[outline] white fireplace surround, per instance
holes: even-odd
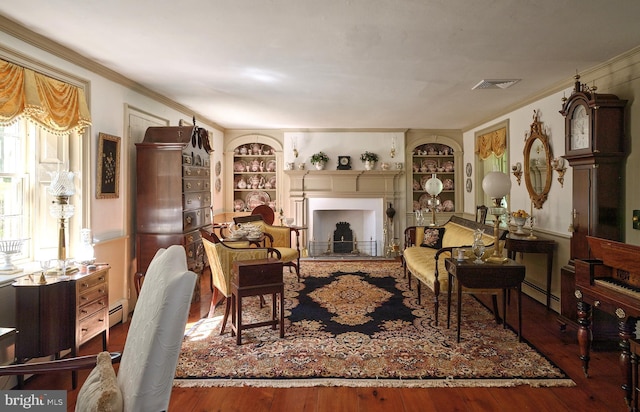
[[[294,216],[296,224],[307,227],[306,242],[311,241],[326,242],[336,229],[336,222],[349,222],[358,241],[368,241],[375,240],[377,244],[377,256],[384,256],[384,227],[388,202],[397,205],[404,201],[399,188],[403,186],[400,180],[404,173],[400,170],[389,171],[375,170],[370,171],[358,170],[303,170],[285,171],[289,195],[289,209]],[[399,228],[394,228],[397,233]]]
[[[377,256],[381,255],[383,251],[382,247],[384,218],[384,202],[382,198],[309,198],[308,203],[308,212],[309,220],[308,227],[311,241],[322,241],[333,240],[333,233],[336,229],[336,224],[340,222],[348,222],[354,235],[354,240],[361,241],[377,241]]]

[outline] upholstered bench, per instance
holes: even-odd
[[[446,274],[444,267],[444,257],[450,257],[453,248],[465,247],[470,249],[474,239],[474,232],[479,228],[483,233],[482,241],[486,246],[485,256],[492,254],[494,240],[493,227],[456,216],[452,216],[444,225],[435,227],[410,226],[405,229],[405,243],[402,257],[405,275],[408,279],[410,289],[412,277],[416,277],[417,283],[418,303],[421,303],[421,284],[423,283],[434,292],[434,303],[435,323],[438,324],[439,297],[440,290],[446,290],[448,279],[447,275],[439,279],[439,268]],[[499,229],[499,237],[502,243],[508,232]],[[494,299],[494,308],[498,305]],[[442,255],[442,262],[439,260]]]

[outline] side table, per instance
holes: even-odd
[[[503,289],[503,327],[506,327],[506,295],[508,289],[517,289],[518,325],[518,338],[521,342],[522,321],[521,298],[521,284],[525,277],[525,266],[510,259],[504,263],[489,263],[477,264],[469,259],[461,261],[451,258],[445,258],[445,266],[448,273],[447,308],[447,329],[450,325],[450,317],[452,284],[455,277],[457,292],[457,342],[460,343],[460,334],[462,299],[462,288],[471,289]]]
[[[245,261],[236,261],[233,265],[231,288],[232,337],[235,333],[237,346],[241,344],[241,330],[271,325],[274,330],[280,324],[280,337],[284,338],[284,296],[283,265],[281,261],[271,258]],[[272,320],[250,324],[242,324],[242,297],[261,296],[265,294],[272,294]],[[279,317],[276,303],[279,294]]]
[[[550,309],[551,289],[551,283],[553,267],[553,259],[556,243],[554,240],[512,236],[511,234],[506,238],[505,247],[508,251],[507,256],[511,259],[515,260],[516,252],[527,253],[541,253],[546,254],[546,267],[547,271],[546,282],[546,307],[548,311]]]

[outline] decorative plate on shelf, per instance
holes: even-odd
[[[436,160],[432,159],[424,159],[421,166],[421,171],[424,172],[426,171],[431,172],[435,172],[437,169],[437,164]]]
[[[472,188],[472,180],[469,178],[467,178],[466,181],[466,190],[469,194],[471,192]]]
[[[421,190],[424,190],[426,182],[433,176],[430,175],[426,175],[421,178]]]
[[[423,188],[420,185],[420,184],[415,178],[413,181],[413,190],[420,190]]]
[[[269,180],[268,182],[271,184],[271,188],[274,189],[276,188],[276,176],[272,176]]]
[[[454,183],[452,179],[445,179],[442,181],[443,185],[443,189],[446,190],[453,190],[454,188]]]
[[[234,171],[237,172],[243,172],[243,171],[247,170],[247,165],[245,161],[240,160],[235,162],[234,163]]]
[[[263,191],[253,191],[248,193],[246,197],[246,204],[249,209],[252,210],[259,205],[268,204],[270,200],[270,197],[268,193]]]
[[[272,159],[268,161],[267,162],[265,168],[266,172],[275,172],[276,170],[276,161]]]
[[[215,165],[215,176],[219,176],[221,172],[221,162],[219,161],[217,161]]]
[[[215,181],[215,188],[216,192],[220,192],[221,188],[221,180],[218,176]]]
[[[445,172],[453,172],[454,170],[454,163],[451,161],[447,161],[442,164],[443,167]]]
[[[413,203],[413,211],[417,211],[421,210],[420,204],[419,202],[414,200]]]
[[[442,209],[446,212],[450,212],[454,210],[454,205],[453,201],[449,200],[445,200],[442,204]]]
[[[420,196],[419,200],[420,208],[423,209],[427,209],[428,207],[428,202],[431,196],[427,193],[426,193],[421,196]]]
[[[243,210],[245,207],[245,202],[241,199],[235,199],[234,204],[234,211],[238,212]]]

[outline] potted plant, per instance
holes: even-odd
[[[360,157],[361,160],[364,164],[366,170],[371,170],[375,168],[375,165],[379,158],[377,154],[367,151],[363,152]]]
[[[326,164],[329,160],[329,158],[324,152],[320,151],[320,152],[316,153],[311,156],[310,162],[315,166],[317,170],[322,170]]]

